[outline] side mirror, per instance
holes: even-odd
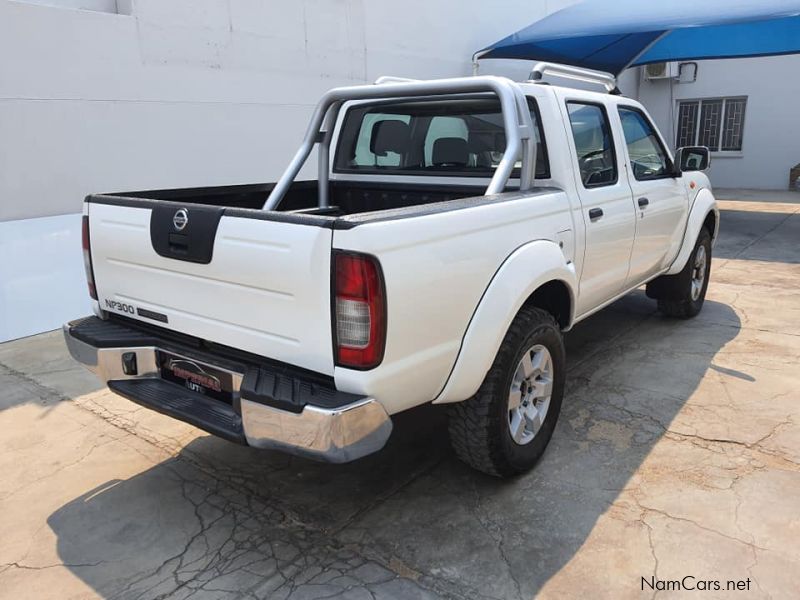
[[[694,171],[704,171],[710,166],[710,152],[708,148],[704,146],[687,146],[678,148],[675,155],[675,162],[678,173]]]

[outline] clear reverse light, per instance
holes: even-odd
[[[367,302],[341,298],[336,298],[336,314],[337,338],[340,345],[353,348],[364,348],[369,345],[370,337],[370,310]]]

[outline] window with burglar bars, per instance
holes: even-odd
[[[685,101],[680,101],[678,105],[678,121],[676,147],[699,145],[706,146],[713,152],[738,152],[742,150],[743,129],[746,104],[747,99],[743,97],[735,98],[720,98]]]

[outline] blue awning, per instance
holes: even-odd
[[[746,57],[800,53],[800,0],[719,0],[646,2],[642,0],[586,0],[546,17],[478,52],[478,58],[503,58],[537,60],[564,63],[618,74],[627,67],[657,62]]]

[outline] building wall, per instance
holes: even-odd
[[[424,78],[469,75],[471,53],[564,5],[571,0],[445,0],[384,3],[357,0],[0,0],[0,311],[0,341],[51,329],[89,310],[77,241],[82,197],[92,192],[272,181],[279,176],[302,138],[312,108],[322,92],[333,86],[368,82],[383,74]],[[484,68],[521,78],[529,67],[486,61]]]
[[[471,53],[575,0],[446,0],[391,3],[349,0],[0,0],[0,341],[47,330],[90,311],[82,274],[78,215],[83,197],[90,192],[228,184],[275,180],[298,145],[319,94],[333,86],[368,82],[383,74],[424,78],[469,75]],[[716,186],[785,188],[789,167],[800,161],[800,137],[792,98],[798,97],[797,56],[762,59],[702,62],[696,84],[674,84],[641,82],[636,71],[624,74],[619,85],[627,95],[640,96],[670,140],[674,141],[673,114],[676,99],[747,94],[748,100],[742,157],[714,159],[710,175]],[[483,60],[481,71],[525,79],[530,63]]]
[[[747,96],[742,152],[734,155],[719,153],[714,154],[709,174],[713,185],[720,187],[737,187],[763,189],[786,189],[788,185],[789,169],[800,162],[800,116],[797,111],[797,99],[800,95],[800,56],[779,56],[761,58],[703,61],[698,62],[697,80],[693,83],[680,83],[663,80],[650,82],[641,80],[638,86],[638,98],[647,108],[673,146],[676,139],[677,102],[681,100],[738,96]]]

